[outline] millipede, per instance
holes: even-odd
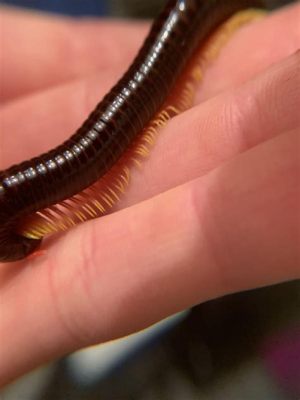
[[[260,0],[170,0],[153,23],[149,33],[137,55],[124,75],[96,107],[77,131],[61,145],[41,155],[13,166],[0,172],[0,262],[10,262],[20,260],[35,251],[41,243],[43,237],[59,231],[64,231],[81,222],[98,217],[108,212],[119,199],[129,182],[131,164],[138,163],[148,154],[149,149],[153,144],[159,129],[163,126],[174,116],[192,106],[197,85],[202,76],[203,65],[215,57],[232,32],[245,23],[261,16],[263,5]]]

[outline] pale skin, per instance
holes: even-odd
[[[0,383],[4,384],[47,361],[88,345],[104,342],[142,329],[171,314],[201,302],[226,294],[300,278],[300,53],[294,53],[300,48],[300,5],[296,4],[238,31],[206,74],[194,107],[175,118],[163,129],[150,155],[141,168],[133,170],[129,190],[115,213],[84,224],[44,244],[40,255],[16,264],[0,264]],[[46,150],[67,138],[122,73],[131,60],[147,31],[148,24],[92,21],[75,22],[2,9],[1,14],[1,47],[0,169]]]

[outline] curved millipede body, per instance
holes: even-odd
[[[0,262],[16,261],[33,252],[39,244],[42,236],[56,230],[55,224],[64,229],[84,220],[88,214],[91,219],[105,210],[104,204],[110,207],[118,196],[116,192],[122,192],[128,179],[126,166],[114,181],[113,173],[109,191],[103,192],[99,201],[97,182],[103,176],[107,180],[112,169],[155,115],[160,111],[181,73],[197,48],[202,45],[216,28],[234,14],[243,9],[262,6],[260,0],[170,0],[154,23],[142,47],[126,73],[97,106],[80,128],[67,140],[61,145],[46,153],[0,172]],[[35,215],[44,222],[37,225],[26,234],[19,229],[23,221]],[[160,121],[169,118],[165,110],[160,116]],[[148,138],[151,142],[151,130],[156,128],[150,125]],[[169,113],[177,112],[176,108],[170,107]],[[138,151],[144,152],[142,144]]]

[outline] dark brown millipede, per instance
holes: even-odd
[[[20,260],[35,250],[39,245],[43,236],[56,231],[66,229],[81,221],[99,216],[112,206],[124,190],[128,180],[128,166],[120,161],[140,136],[140,141],[135,148],[136,154],[143,155],[147,150],[147,144],[151,144],[158,126],[163,124],[172,116],[187,107],[191,89],[188,82],[182,86],[181,97],[175,105],[168,105],[166,101],[187,64],[199,46],[203,46],[212,33],[225,21],[240,10],[262,6],[261,0],[170,0],[154,23],[141,49],[125,74],[96,107],[80,128],[64,143],[46,153],[0,172],[0,262],[6,262]],[[115,165],[120,166],[117,173]]]

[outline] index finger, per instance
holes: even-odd
[[[1,50],[0,54],[1,76],[0,102],[10,100],[16,97],[70,80],[94,73],[115,66],[119,66],[120,70],[129,64],[141,42],[148,28],[146,23],[113,21],[112,20],[80,19],[57,17],[35,12],[28,12],[2,8],[0,17],[1,37]]]

